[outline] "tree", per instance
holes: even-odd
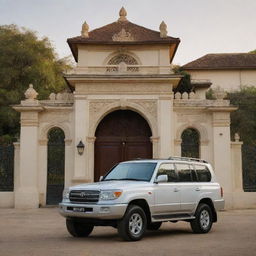
[[[243,166],[243,182],[245,191],[256,191],[256,160],[255,156],[256,152],[256,87],[246,87],[238,92],[229,93],[228,97],[230,100],[232,105],[239,107],[237,111],[231,113],[231,133],[234,137],[234,133],[238,132],[243,142],[242,150]]]
[[[177,74],[182,75],[183,77],[178,87],[174,89],[174,93],[179,92],[181,93],[186,92],[191,92],[192,88],[190,76],[190,74],[183,70],[179,65],[175,65],[173,68],[174,73]]]
[[[57,92],[63,90],[66,86],[65,82],[62,76],[63,72],[70,68],[67,58],[62,59],[58,59],[56,54],[48,38],[39,39],[35,32],[29,30],[24,28],[19,28],[15,25],[5,25],[0,27],[0,110],[0,144],[11,141],[15,135],[17,136],[19,129],[19,114],[11,108],[10,105],[17,104],[24,98],[24,93],[30,83],[32,83],[39,94],[38,99],[45,99],[52,92]]]
[[[241,139],[244,143],[244,144],[248,144],[256,146],[256,87],[245,87],[240,91],[234,92],[228,94],[228,98],[232,104],[238,107],[237,111],[231,113],[231,132],[233,136],[237,131],[240,135]]]
[[[256,54],[256,49],[251,51],[248,53],[255,54]]]

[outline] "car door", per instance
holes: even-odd
[[[200,194],[200,185],[197,181],[196,175],[193,166],[189,164],[183,163],[175,163],[179,179],[180,192],[181,204],[181,212],[190,214],[191,213],[192,213],[196,206],[198,198]]]
[[[156,178],[160,175],[167,175],[168,177],[168,182],[154,184],[154,195],[155,203],[153,209],[154,214],[164,215],[168,215],[179,212],[180,210],[180,194],[179,185],[177,182],[178,179],[177,174],[175,170],[174,164],[170,163],[162,163],[159,167],[156,177]]]

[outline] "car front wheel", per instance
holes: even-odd
[[[129,241],[136,241],[140,240],[143,236],[146,228],[147,226],[147,221],[145,213],[141,207],[136,205],[130,205],[127,210],[124,216],[118,223],[118,232],[119,234],[124,240]]]
[[[86,237],[90,235],[90,234],[93,230],[94,226],[92,225],[79,222],[74,219],[66,219],[66,226],[68,231],[72,236],[77,237]]]
[[[190,222],[191,226],[192,229],[194,233],[208,233],[210,230],[212,226],[212,211],[208,204],[199,204],[195,214],[195,219]]]

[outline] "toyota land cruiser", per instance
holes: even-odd
[[[79,237],[84,237],[89,235],[95,226],[112,226],[117,228],[119,235],[125,240],[133,241],[140,240],[143,236],[146,229],[155,230],[159,229],[163,222],[168,222],[185,221],[189,222],[194,233],[205,233],[209,232],[214,222],[217,222],[217,211],[224,208],[224,202],[222,189],[217,181],[213,170],[210,164],[203,160],[190,158],[178,157],[171,157],[167,160],[137,160],[122,162],[113,167],[99,182],[87,184],[82,184],[65,189],[63,193],[63,199],[59,206],[60,213],[66,218],[66,223],[67,229],[72,236]]]

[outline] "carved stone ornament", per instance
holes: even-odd
[[[223,88],[219,87],[217,87],[214,91],[213,93],[217,100],[223,100],[227,95],[227,94],[224,90]]]
[[[130,34],[132,33],[126,32],[124,28],[122,28],[122,30],[118,33],[114,34],[112,38],[113,41],[117,41],[121,42],[126,41],[134,41],[134,39],[132,35]]]
[[[127,21],[126,15],[127,17],[127,12],[124,7],[122,7],[119,12],[119,16],[120,16],[118,20],[119,21]]]
[[[81,35],[83,37],[88,38],[89,36],[89,32],[88,34],[89,30],[89,25],[85,22],[87,21],[85,21],[82,26]]]
[[[146,110],[146,113],[150,114],[156,121],[157,117],[157,101],[155,100],[128,100],[135,104],[139,105]]]
[[[49,99],[52,101],[56,100],[56,94],[55,93],[52,93],[49,95]]]
[[[24,94],[27,100],[35,100],[37,98],[38,94],[34,88],[33,89],[33,84],[29,84],[29,87]]]
[[[240,141],[240,137],[238,133],[235,133],[234,137],[235,141],[235,142],[239,142]]]
[[[167,36],[167,32],[168,34],[167,30],[167,26],[165,22],[163,21],[162,21],[159,27],[160,31],[160,37],[162,38],[166,38]]]

